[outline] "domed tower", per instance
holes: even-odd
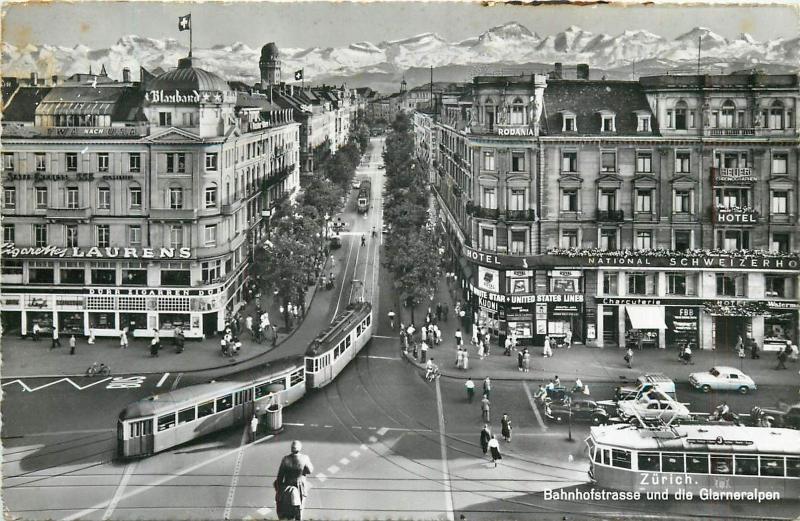
[[[400,87],[400,94],[405,94],[407,90],[407,83],[405,77],[403,76]]]
[[[274,42],[270,42],[262,47],[259,64],[261,75],[261,81],[262,87],[269,85],[275,85],[281,83],[281,64],[279,50]]]

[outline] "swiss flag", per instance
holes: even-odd
[[[301,69],[294,72],[294,77],[295,81],[299,81],[303,79],[304,75],[303,74],[303,69]]]
[[[190,30],[191,28],[191,14],[187,14],[187,15],[179,17],[179,31]]]

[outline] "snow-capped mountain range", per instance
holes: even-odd
[[[407,70],[431,67],[458,70],[460,75],[487,73],[493,67],[499,68],[536,64],[540,65],[588,63],[593,70],[603,70],[611,76],[630,77],[632,63],[636,62],[636,73],[663,73],[666,69],[696,67],[699,41],[703,65],[724,69],[732,67],[779,66],[781,70],[797,70],[800,63],[800,37],[759,42],[746,33],[734,39],[728,39],[706,28],[697,27],[671,41],[645,30],[628,30],[615,36],[589,32],[573,25],[554,35],[540,36],[519,23],[510,22],[463,41],[451,42],[434,33],[425,33],[403,39],[376,43],[361,41],[343,47],[283,48],[281,54],[285,78],[291,78],[292,71],[303,68],[308,82],[348,80],[350,85],[365,83],[365,78],[395,77]],[[17,47],[4,42],[1,49],[3,76],[26,76],[36,70],[41,76],[64,75],[88,71],[90,66],[98,72],[103,64],[111,76],[119,78],[123,67],[129,67],[136,79],[140,65],[150,70],[175,68],[179,58],[187,55],[187,46],[175,39],[158,39],[129,35],[121,38],[109,48],[91,49],[82,45],[70,47],[48,45]],[[260,49],[237,42],[193,51],[196,64],[229,80],[258,81]]]

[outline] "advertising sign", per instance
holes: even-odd
[[[131,259],[187,259],[191,258],[191,248],[187,247],[175,248],[164,248],[100,247],[64,247],[52,246],[30,247],[18,247],[12,242],[5,242],[0,245],[0,256],[14,258],[77,258],[100,259],[116,259],[120,258]]]
[[[478,287],[485,290],[497,293],[499,290],[499,271],[481,266],[478,266]]]

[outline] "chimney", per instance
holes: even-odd
[[[554,65],[554,76],[553,74],[554,79],[562,79],[563,77],[563,66],[561,62],[556,62]]]
[[[38,72],[33,71],[35,72],[31,72],[30,77],[30,82],[32,86],[34,86],[38,85],[38,80],[39,80],[38,76]]]
[[[126,67],[122,69],[122,80],[127,83],[131,81],[130,70],[128,67]]]
[[[577,79],[589,80],[589,65],[584,63],[585,64],[578,64],[576,68]]]

